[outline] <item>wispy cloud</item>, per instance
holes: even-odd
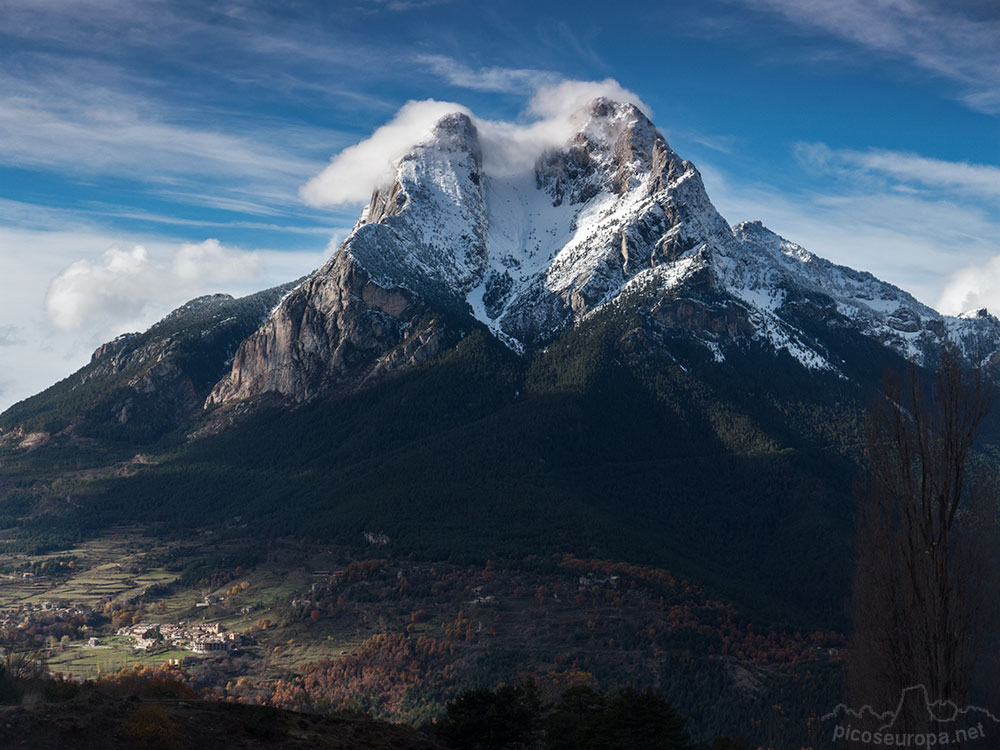
[[[0,141],[0,155],[8,164],[56,169],[62,172],[113,174],[142,180],[157,175],[189,176],[194,175],[265,178],[269,180],[298,179],[315,168],[315,164],[264,140],[230,135],[211,128],[171,121],[162,115],[162,106],[141,96],[82,82],[75,76],[45,76],[31,80],[21,76],[0,75],[0,127],[6,135]]]
[[[540,86],[556,83],[563,77],[551,71],[503,67],[488,67],[472,68],[450,57],[439,55],[418,55],[415,59],[417,63],[425,66],[434,74],[444,79],[453,86],[473,90],[502,93],[534,93]]]
[[[856,44],[871,51],[901,59],[953,82],[957,88],[955,96],[973,109],[993,114],[1000,113],[1000,18],[998,12],[973,14],[964,12],[962,3],[921,0],[742,0],[747,6],[776,13],[801,28],[819,31]]]
[[[1000,166],[956,162],[927,157],[912,153],[880,149],[861,151],[850,149],[832,149],[823,143],[800,143],[795,146],[796,154],[800,161],[811,168],[851,175],[863,174],[884,176],[903,183],[941,190],[957,191],[973,197],[988,198],[1000,198]]]
[[[193,219],[120,207],[109,207],[81,211],[81,213],[88,213],[95,216],[126,219],[160,225],[191,227],[198,227],[210,229],[244,229],[283,234],[287,233],[328,237],[336,231],[335,227],[327,225],[305,226],[290,224],[280,224],[255,221],[221,221]]]
[[[297,187],[320,167],[323,157],[352,137],[338,129],[337,118],[311,118],[313,110],[387,111],[397,107],[366,90],[365,75],[394,64],[395,52],[356,36],[337,34],[321,20],[336,9],[309,5],[285,9],[251,0],[239,0],[221,5],[79,0],[39,3],[28,0],[6,0],[3,4],[3,60],[0,75],[0,163],[63,177],[128,179],[146,192],[169,186],[157,195],[192,204],[184,195],[198,193],[198,205],[254,215],[274,215],[300,206]],[[352,118],[341,118],[339,125],[349,133],[354,126]]]
[[[734,135],[714,134],[708,134],[685,130],[672,130],[671,133],[721,153],[726,154],[732,154],[744,143],[744,139]]]
[[[405,11],[418,10],[438,5],[449,4],[455,0],[373,0],[374,7],[392,11]],[[371,4],[367,8],[372,9]]]

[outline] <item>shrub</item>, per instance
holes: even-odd
[[[135,696],[149,698],[198,698],[198,692],[184,681],[185,674],[180,670],[163,665],[154,667],[138,665],[98,679],[96,687],[103,692],[118,697],[126,697]]]
[[[177,724],[170,719],[165,709],[161,705],[153,704],[138,707],[127,716],[123,724],[123,730],[126,736],[135,743],[137,747],[152,750],[168,750],[176,746]]]
[[[265,706],[254,707],[252,711],[248,711],[242,721],[244,731],[249,736],[265,739],[271,739],[278,736],[281,725],[281,711],[273,706]]]
[[[45,700],[53,702],[61,702],[69,700],[75,697],[80,693],[81,687],[79,683],[69,679],[63,675],[57,674],[53,678],[46,682],[42,693]]]

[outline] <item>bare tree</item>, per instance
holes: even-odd
[[[849,651],[848,684],[852,702],[882,711],[895,708],[905,688],[922,684],[930,700],[952,700],[960,705],[968,699],[977,662],[995,622],[988,614],[996,599],[989,554],[997,524],[996,487],[970,470],[970,453],[977,434],[994,401],[994,387],[979,368],[968,368],[958,352],[949,348],[943,353],[933,385],[928,392],[914,367],[902,378],[886,378],[884,397],[870,408],[866,426],[869,474],[859,513],[857,561],[852,600],[853,633]],[[924,731],[930,719],[925,706],[904,704],[896,723],[905,722],[908,731]]]

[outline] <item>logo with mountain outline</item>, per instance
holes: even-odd
[[[985,726],[1000,725],[1000,719],[988,709],[973,705],[961,707],[951,700],[930,700],[926,686],[919,684],[904,689],[895,708],[880,713],[868,704],[856,710],[842,703],[820,718],[824,722],[835,719],[838,723],[832,736],[835,741],[839,739],[855,741],[876,745],[927,745],[944,744],[984,738],[986,734]],[[924,742],[917,740],[912,727],[904,727],[902,717],[920,715],[926,713],[929,727],[934,727],[934,731],[924,732]]]

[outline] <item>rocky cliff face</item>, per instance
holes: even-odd
[[[269,318],[237,351],[230,371],[210,393],[205,404],[214,405],[267,393],[277,394],[301,401],[320,393],[357,388],[372,379],[403,366],[421,362],[441,352],[449,337],[446,327],[421,296],[403,287],[387,287],[377,284],[352,256],[342,252],[287,296]]]
[[[168,315],[144,333],[127,333],[97,348],[87,366],[43,392],[12,407],[0,416],[0,431],[47,435],[62,433],[137,440],[152,440],[183,423],[187,418],[199,413],[211,388],[229,370],[238,345],[265,321],[280,299],[294,286],[294,282],[237,300],[228,295],[212,295],[195,299]]]
[[[678,157],[647,117],[635,106],[598,98],[578,114],[576,131],[561,147],[542,154],[530,170],[484,170],[484,146],[473,122],[464,114],[448,115],[395,166],[395,178],[375,191],[353,231],[329,261],[282,302],[264,325],[239,348],[230,373],[209,394],[207,406],[273,393],[299,401],[324,393],[359,387],[377,377],[433,356],[462,334],[442,321],[472,315],[514,350],[543,346],[562,330],[607,305],[642,304],[662,334],[685,337],[720,362],[728,350],[752,341],[789,354],[806,368],[839,372],[840,365],[825,340],[828,333],[849,328],[912,360],[922,361],[950,339],[979,361],[992,357],[1000,341],[1000,321],[988,314],[946,319],[899,289],[865,274],[820,259],[755,222],[730,227],[711,204],[696,167]]]

